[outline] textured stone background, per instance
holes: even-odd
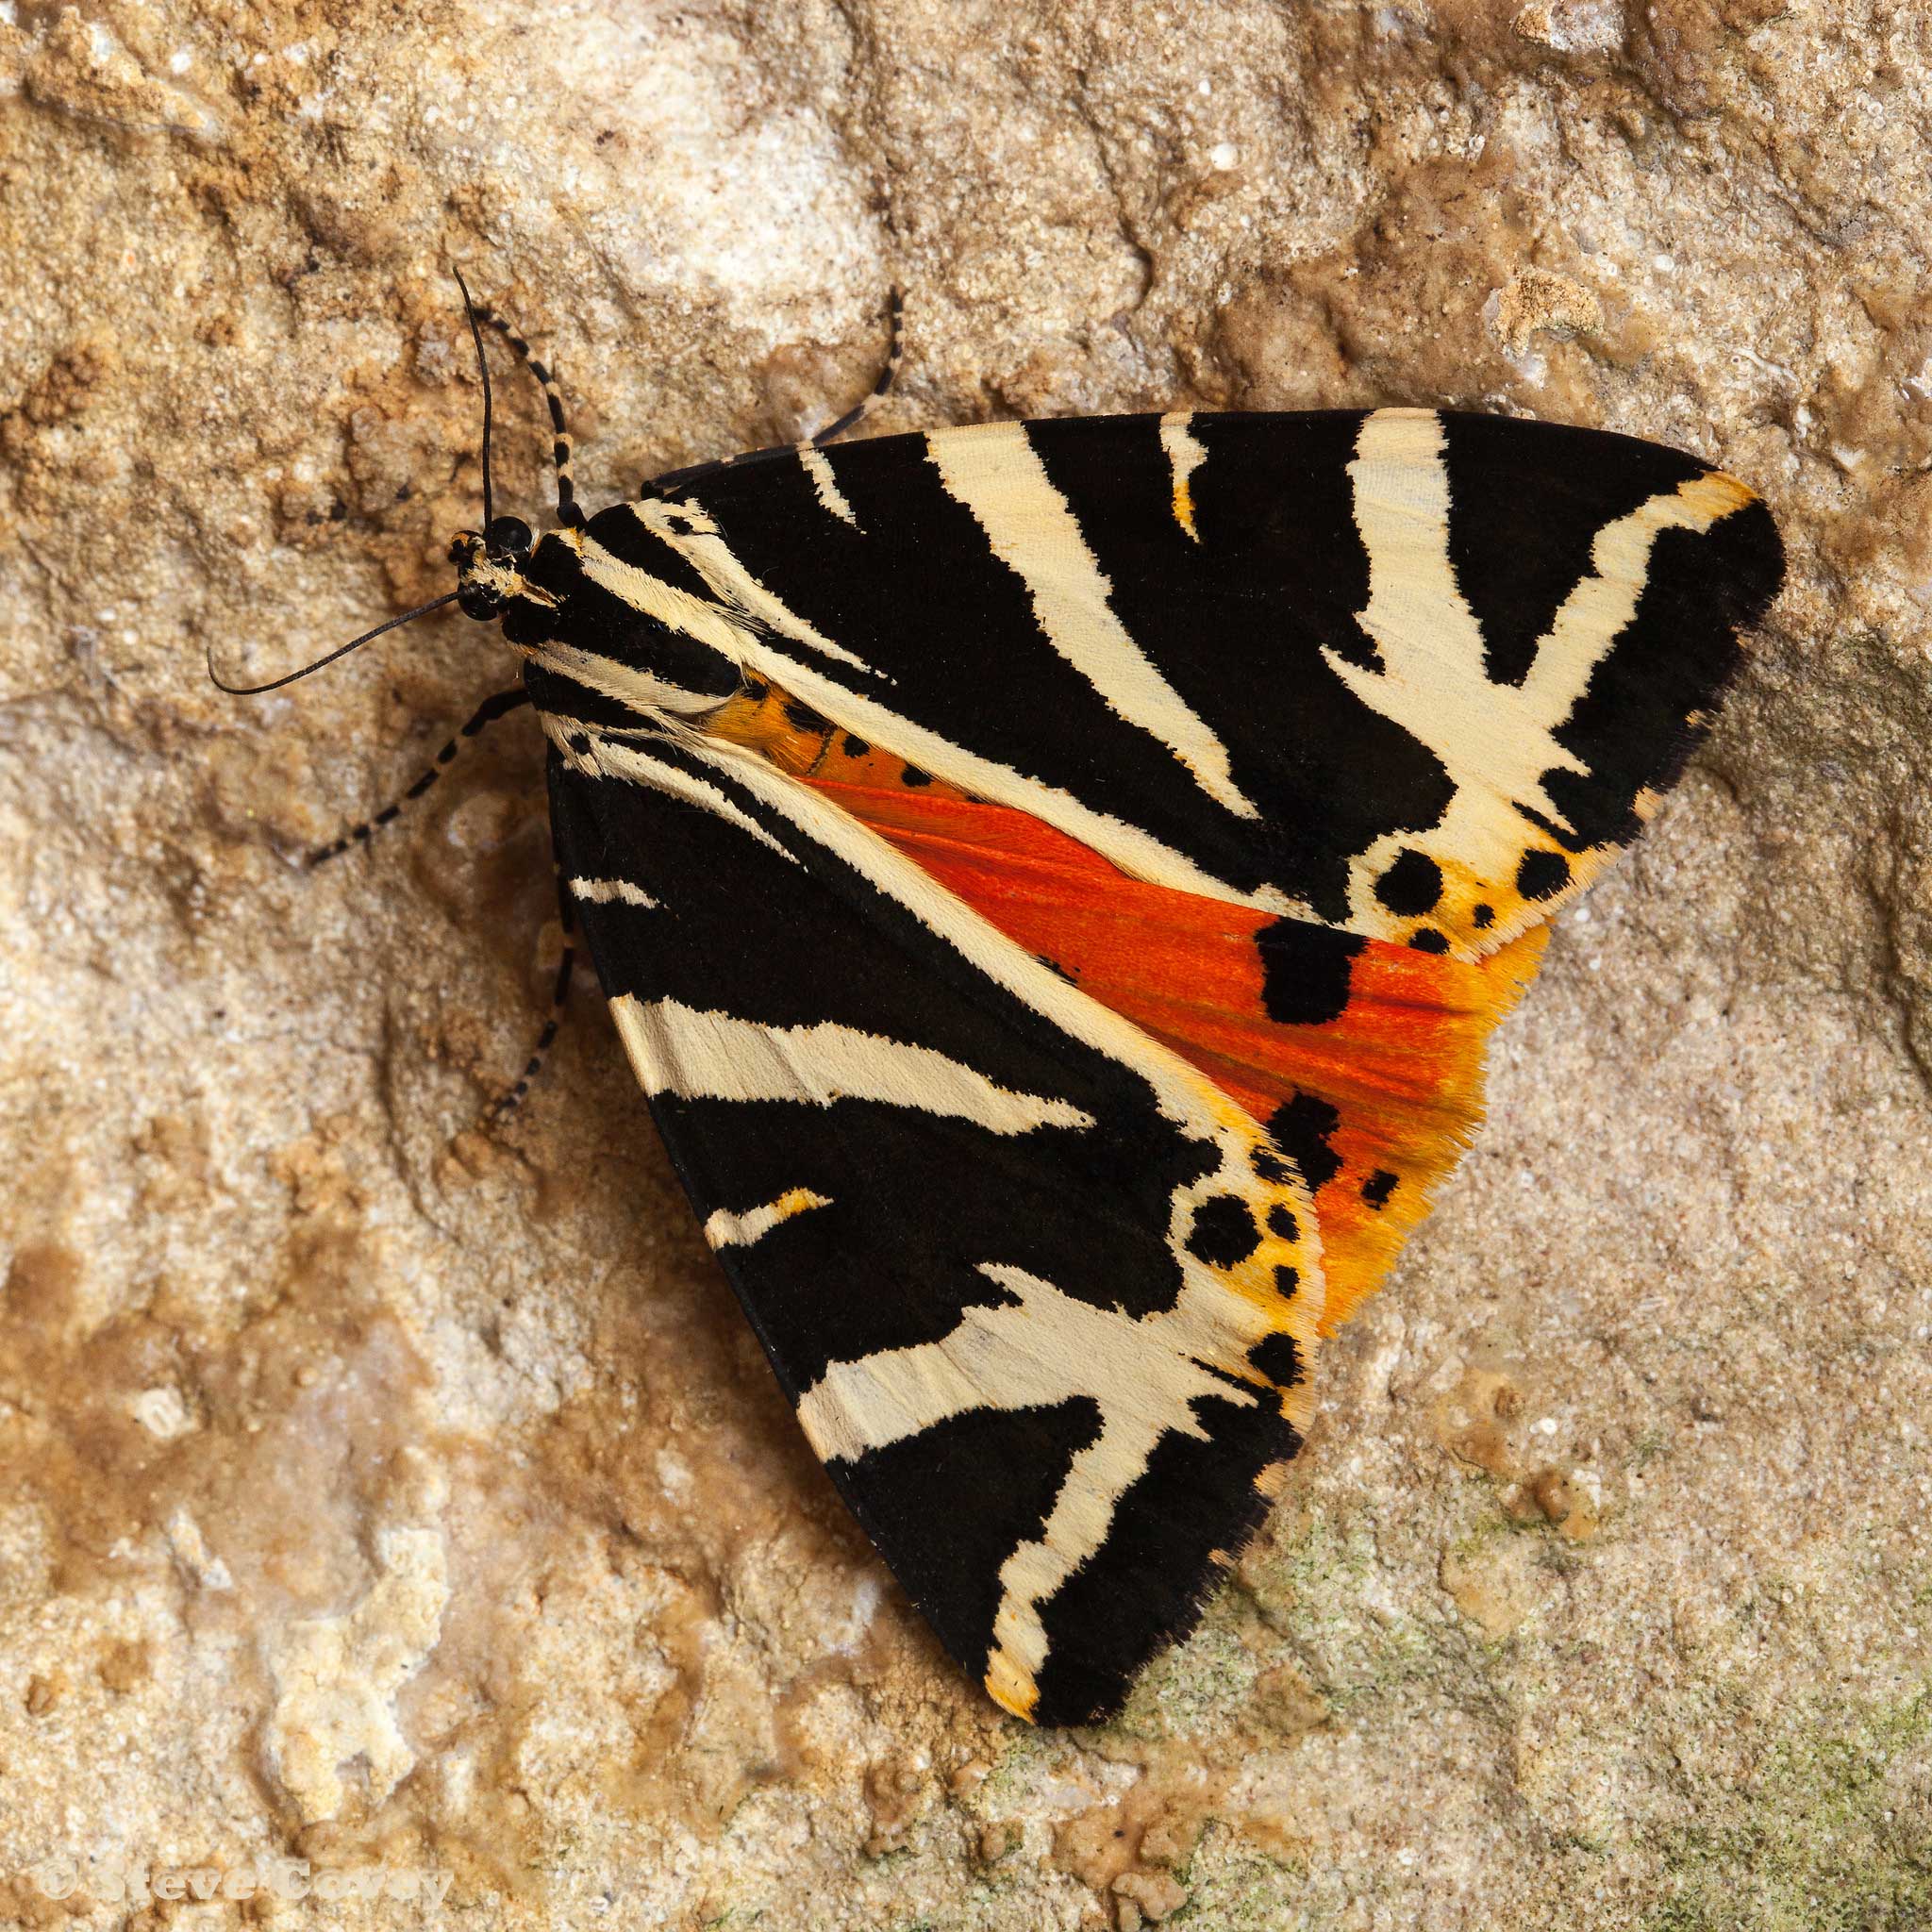
[[[1911,2],[1174,0],[565,0],[555,6],[9,0],[0,24],[1,696],[0,1924],[122,1924],[89,1857],[233,1869],[272,1853],[436,1874],[447,1899],[246,1910],[351,1925],[855,1927],[1919,1927],[1932,1922],[1932,30]],[[1240,1579],[1117,1725],[1091,1735],[1027,1734],[952,1674],[833,1500],[702,1246],[593,1001],[512,1126],[476,1124],[538,1024],[554,943],[535,730],[514,720],[376,850],[309,877],[297,854],[399,788],[508,664],[492,635],[443,616],[272,700],[225,702],[203,679],[203,645],[265,676],[444,588],[447,533],[477,516],[477,391],[446,270],[458,262],[554,351],[573,393],[593,502],[658,469],[798,433],[871,380],[889,283],[908,289],[908,367],[886,426],[1093,408],[1447,401],[1617,426],[1719,458],[1770,494],[1794,572],[1724,725],[1637,857],[1558,929],[1544,978],[1498,1041],[1490,1126],[1396,1276],[1324,1364],[1324,1421]],[[532,399],[507,381],[501,489],[541,508]],[[138,1925],[232,1924],[236,1907],[158,1907]],[[57,1905],[33,1873],[66,1857],[80,1886]]]

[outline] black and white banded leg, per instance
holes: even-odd
[[[788,449],[821,448],[863,422],[891,391],[903,360],[903,293],[896,286],[891,291],[889,306],[889,346],[885,363],[870,392],[852,408],[810,436],[795,443],[774,445],[737,453],[731,457],[691,466],[642,481],[640,493],[658,495],[682,483]]]
[[[551,1008],[516,1083],[497,1100],[491,1111],[491,1120],[499,1120],[515,1110],[526,1095],[558,1033],[568,1005],[575,959],[575,919],[567,886],[558,873],[558,910],[564,941],[553,987]]]
[[[494,721],[530,702],[526,690],[520,686],[494,692],[483,702],[437,754],[436,760],[396,799],[370,818],[356,824],[327,845],[309,853],[306,863],[314,867],[368,841],[375,833],[399,817],[405,807],[427,793],[458,755],[462,741],[475,739]]]
[[[893,388],[903,358],[903,293],[896,286],[891,291],[889,306],[889,343],[887,359],[871,391],[856,405],[808,439],[813,446],[822,447],[864,421]]]
[[[580,526],[586,519],[575,499],[574,471],[574,442],[566,423],[560,386],[552,371],[538,358],[522,333],[507,319],[486,304],[471,304],[476,319],[493,328],[515,352],[540,386],[544,396],[553,433],[552,458],[557,479],[557,507],[558,522],[567,526]]]

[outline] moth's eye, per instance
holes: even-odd
[[[498,592],[479,583],[473,582],[460,586],[458,595],[459,608],[469,617],[481,621],[488,621],[495,617],[501,608],[503,600]]]
[[[532,544],[532,532],[527,524],[515,516],[505,515],[492,520],[484,533],[486,546],[492,553],[526,554]]]

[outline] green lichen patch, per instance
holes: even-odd
[[[1641,1921],[1645,1932],[1908,1932],[1932,1924],[1932,1692],[1921,1692],[1903,1704],[1872,1706],[1822,1702],[1791,1714],[1743,1781],[1716,1783],[1699,1778],[1687,1792],[1689,1819],[1640,1835],[1659,1861],[1657,1902]]]

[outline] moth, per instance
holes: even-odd
[[[1439,409],[1141,415],[985,424],[832,444],[863,408],[808,441],[675,473],[589,518],[577,506],[558,385],[507,323],[471,307],[485,387],[485,525],[451,547],[461,609],[500,625],[523,679],[483,710],[533,704],[548,743],[549,799],[566,924],[580,921],[619,1033],[684,1186],[814,1451],[944,1648],[1010,1713],[1046,1724],[1111,1714],[1147,1661],[1192,1627],[1214,1583],[1257,1528],[1308,1425],[1318,1347],[1381,1277],[1479,1122],[1485,1041],[1536,971],[1550,920],[1633,840],[1703,734],[1784,569],[1773,519],[1747,487],[1684,453],[1609,433]],[[541,536],[490,503],[488,374],[478,317],[518,348],[548,395],[558,484],[557,525]]]

